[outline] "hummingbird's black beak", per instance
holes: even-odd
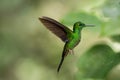
[[[96,25],[88,24],[84,26],[88,27],[94,27]]]

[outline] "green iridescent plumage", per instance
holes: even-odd
[[[47,28],[51,31],[63,41],[65,42],[64,48],[62,53],[62,57],[59,65],[57,71],[59,72],[60,69],[65,57],[66,57],[69,52],[73,50],[73,48],[77,46],[81,39],[81,32],[82,28],[86,27],[87,26],[94,26],[92,25],[85,25],[84,23],[80,22],[80,21],[75,23],[73,27],[73,31],[68,28],[62,24],[53,19],[52,19],[48,17],[43,17],[38,19],[45,25],[46,29]]]

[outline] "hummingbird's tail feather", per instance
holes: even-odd
[[[62,57],[58,67],[57,72],[59,72],[62,65],[65,57],[66,57],[69,52],[69,49],[64,48],[62,55]]]
[[[62,57],[58,67],[57,71],[58,73],[60,69],[64,60],[64,57]]]

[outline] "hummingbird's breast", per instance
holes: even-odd
[[[72,49],[78,45],[81,39],[81,36],[79,35],[74,34],[72,35],[71,36],[71,37],[69,41],[68,42],[68,48],[72,50]]]

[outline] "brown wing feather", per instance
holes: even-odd
[[[47,28],[51,31],[63,41],[66,42],[68,38],[67,37],[67,33],[71,34],[69,33],[73,32],[68,28],[55,20],[52,19],[47,17],[43,17],[38,19],[45,25],[46,29]]]

